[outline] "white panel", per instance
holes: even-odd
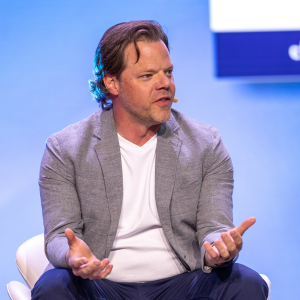
[[[300,0],[210,0],[210,26],[213,32],[226,32],[249,31],[281,31],[300,30]]]

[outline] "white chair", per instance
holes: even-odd
[[[16,255],[16,263],[19,270],[24,279],[27,283],[28,287],[21,283],[16,281],[13,281],[7,284],[7,290],[9,295],[12,300],[31,300],[31,290],[35,284],[46,268],[49,262],[44,253],[44,235],[40,234],[28,240],[21,245],[18,249]],[[266,275],[260,274],[261,276],[266,282],[269,288],[269,293],[268,300],[270,299],[271,283],[269,279]]]
[[[9,295],[12,300],[31,300],[31,290],[35,284],[46,268],[49,262],[44,253],[44,234],[40,234],[28,240],[21,245],[18,249],[16,255],[16,263],[18,268],[28,287],[21,283],[16,281],[13,281],[7,284],[7,290]]]

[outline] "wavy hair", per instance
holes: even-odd
[[[94,80],[89,80],[90,91],[103,110],[107,110],[112,108],[112,102],[110,98],[110,94],[104,85],[103,76],[107,73],[119,79],[122,72],[125,68],[124,55],[125,50],[128,45],[133,42],[135,47],[138,62],[140,56],[140,52],[136,42],[143,40],[153,42],[161,40],[166,46],[169,52],[169,45],[167,36],[158,22],[154,21],[146,21],[142,20],[142,21],[123,22],[113,26],[106,31],[100,41],[96,50],[94,61]]]

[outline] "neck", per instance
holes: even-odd
[[[161,124],[150,125],[142,124],[136,120],[127,118],[122,114],[118,114],[118,110],[113,106],[113,110],[114,120],[117,132],[124,138],[132,143],[137,145],[141,147],[146,143],[159,131]]]

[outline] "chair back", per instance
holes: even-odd
[[[30,289],[32,289],[36,282],[43,273],[49,263],[49,262],[45,255],[44,250],[44,234],[40,234],[28,240],[21,245],[18,249],[16,255],[16,263],[18,268],[20,272],[27,284]]]

